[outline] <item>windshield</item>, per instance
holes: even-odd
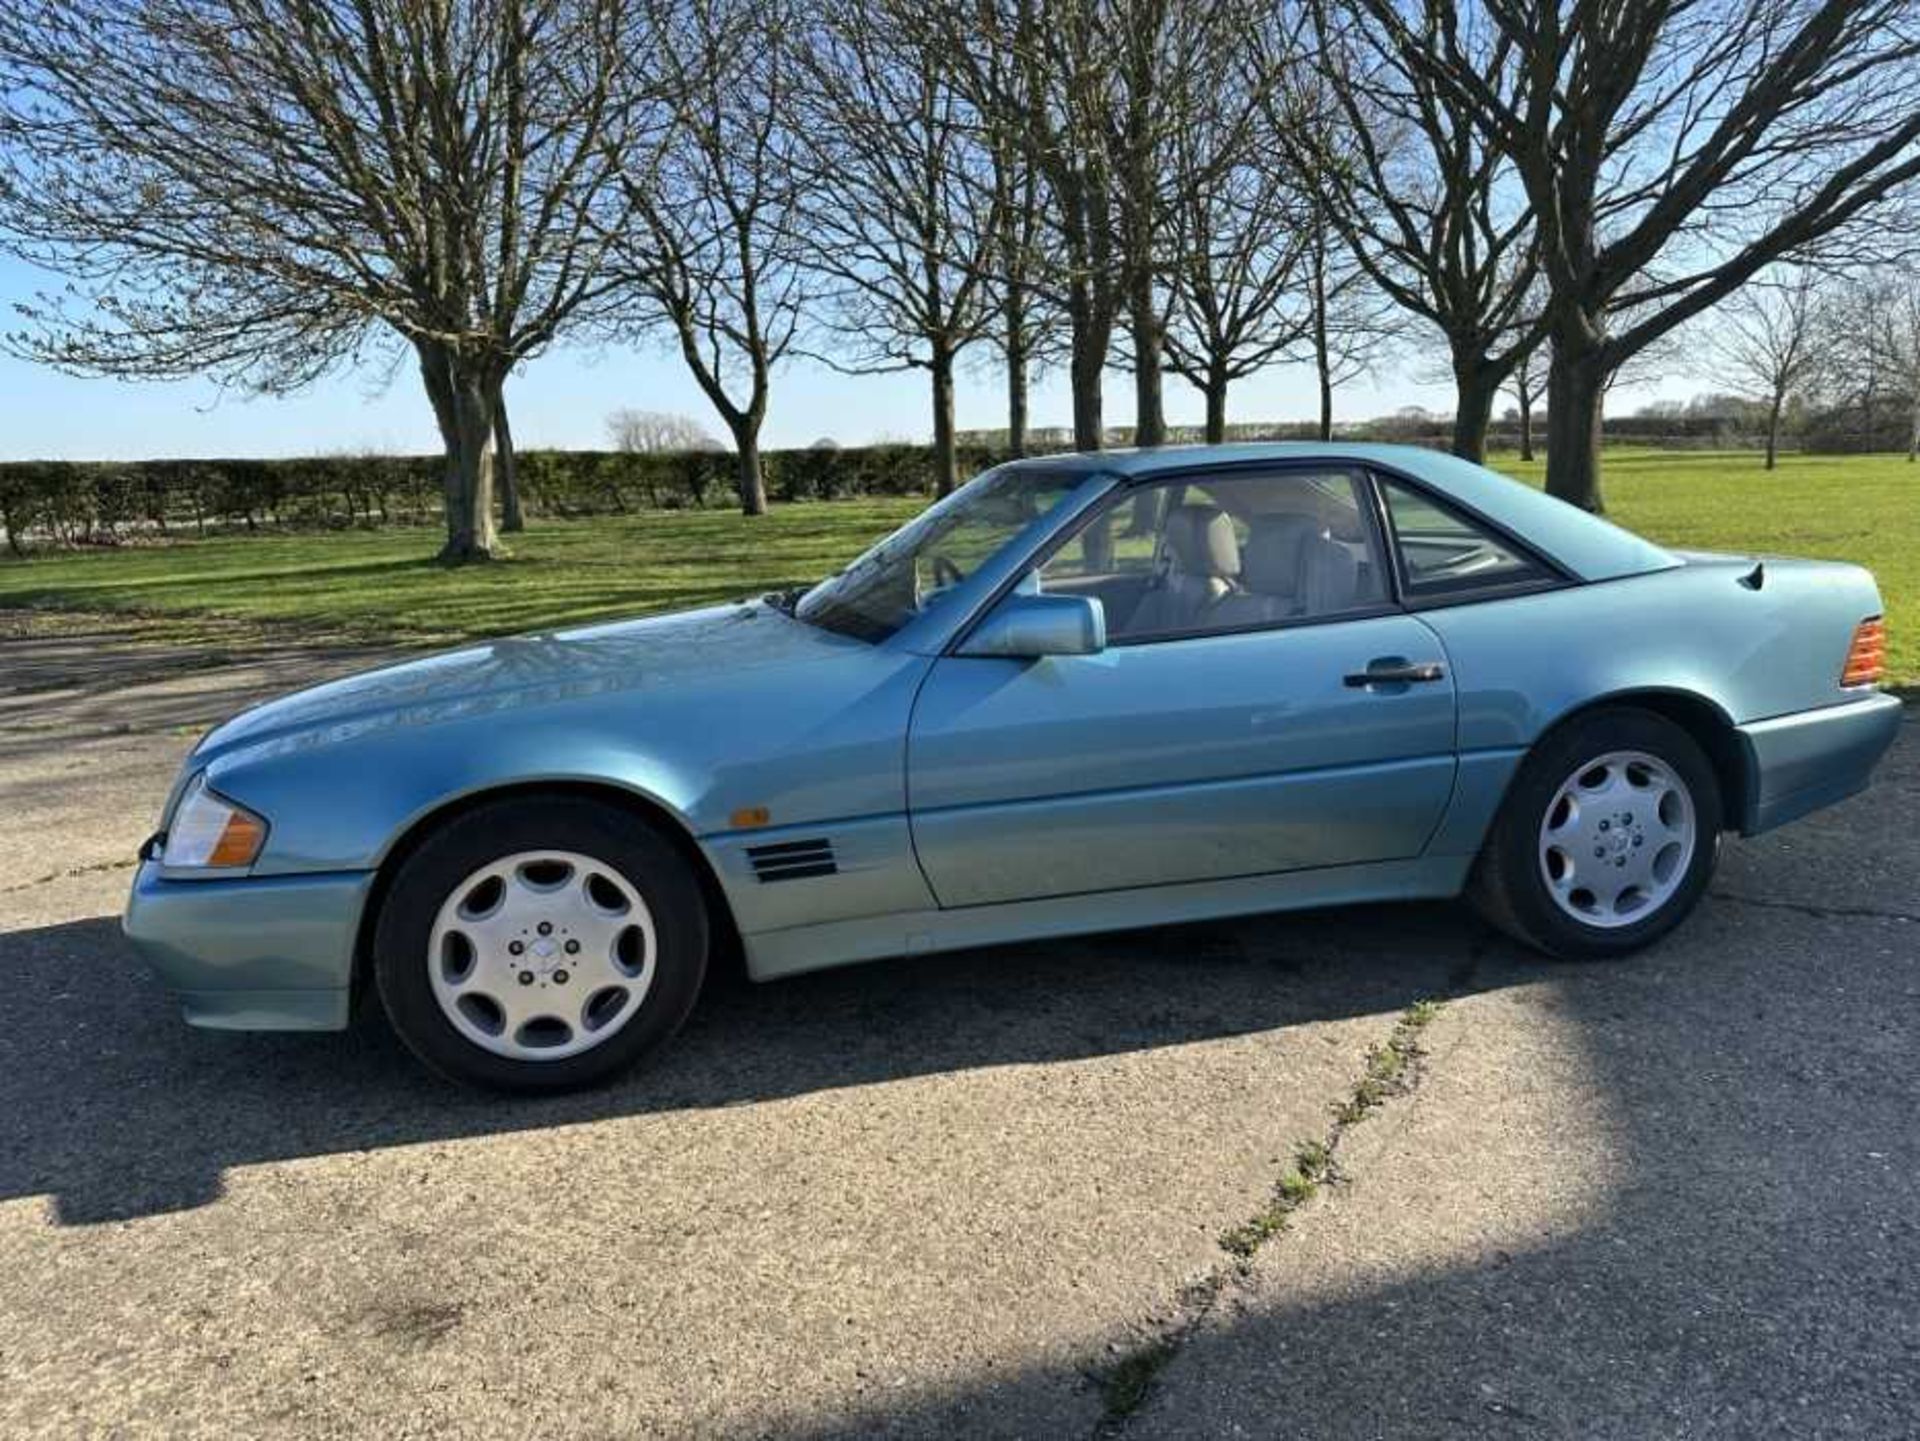
[[[884,640],[912,620],[938,609],[951,591],[1031,525],[1048,515],[1088,478],[1084,472],[1048,467],[989,471],[942,500],[867,551],[844,570],[815,586],[800,599],[793,613],[806,622],[873,642]]]

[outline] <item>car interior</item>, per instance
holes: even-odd
[[[1338,614],[1379,603],[1387,594],[1384,575],[1360,507],[1355,478],[1346,472],[1312,473],[1293,472],[1178,482],[1139,491],[1101,513],[1040,570],[1042,590],[1098,597],[1105,608],[1110,641],[1241,628]]]

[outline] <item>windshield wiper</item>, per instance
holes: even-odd
[[[768,604],[788,615],[794,615],[799,601],[811,587],[805,586],[796,586],[782,590],[767,593],[761,598]]]

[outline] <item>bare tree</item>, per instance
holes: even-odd
[[[1536,403],[1544,391],[1547,367],[1546,343],[1541,340],[1519,357],[1508,377],[1507,385],[1515,397],[1518,428],[1519,458],[1523,461],[1534,460],[1533,422]]]
[[[1426,0],[1412,12],[1399,0],[1355,0],[1388,48],[1469,110],[1485,141],[1512,162],[1535,213],[1551,300],[1548,487],[1557,497],[1601,509],[1600,415],[1605,381],[1631,355],[1720,301],[1771,263],[1833,243],[1883,199],[1920,173],[1920,33],[1910,0],[1622,0],[1601,12],[1584,3]],[[1510,94],[1488,81],[1491,59],[1509,46],[1518,58],[1517,84]],[[1630,325],[1610,328],[1609,317],[1628,309]]]
[[[610,442],[617,451],[633,454],[660,454],[715,450],[719,445],[698,421],[682,414],[627,408],[621,408],[606,417],[606,431]]]
[[[1045,213],[1055,236],[1038,251],[1054,261],[1045,277],[1037,277],[1067,320],[1075,447],[1093,451],[1104,447],[1103,378],[1124,293],[1115,249],[1114,176],[1107,141],[1113,79],[1100,0],[1069,0],[1044,6],[1037,0],[940,0],[928,9],[934,28],[928,43],[949,60],[996,135],[1016,142],[1019,155],[1046,187]]]
[[[1896,368],[1904,383],[1908,408],[1908,443],[1906,459],[1911,464],[1920,462],[1920,267],[1910,266],[1905,269],[1900,282],[1895,313],[1896,321],[1893,334]]]
[[[1137,444],[1156,445],[1165,438],[1162,384],[1166,278],[1170,271],[1168,146],[1213,96],[1211,83],[1224,69],[1245,3],[1194,5],[1175,0],[937,0],[924,9],[924,42],[950,65],[981,112],[1008,177],[1028,171],[1045,187],[1042,214],[1053,232],[1037,247],[1022,247],[1018,254],[1044,256],[1048,263],[1031,277],[1032,288],[1066,319],[1076,447],[1093,451],[1105,443],[1102,384],[1116,329],[1125,320],[1134,382]]]
[[[1920,264],[1906,262],[1855,274],[1833,286],[1821,310],[1815,345],[1827,361],[1820,371],[1818,388],[1823,402],[1857,413],[1864,444],[1876,448],[1893,425],[1904,430],[1909,461],[1920,455]]]
[[[1265,8],[1246,0],[1215,0],[1198,5],[1179,0],[1092,0],[1093,76],[1106,76],[1107,100],[1093,96],[1087,108],[1105,121],[1100,143],[1108,156],[1112,194],[1113,252],[1123,283],[1127,363],[1132,373],[1135,403],[1134,444],[1146,448],[1166,441],[1163,379],[1167,358],[1167,291],[1186,256],[1182,244],[1188,232],[1178,211],[1198,194],[1212,191],[1243,161],[1249,121],[1264,78],[1240,68],[1237,58]]]
[[[1165,321],[1159,284],[1169,262],[1167,212],[1176,190],[1165,162],[1169,146],[1196,117],[1195,99],[1220,78],[1220,67],[1209,63],[1207,18],[1231,7],[1187,4],[1180,0],[1114,0],[1089,5],[1091,39],[1100,58],[1092,70],[1109,77],[1110,100],[1087,108],[1105,120],[1100,143],[1109,157],[1114,255],[1122,273],[1129,360],[1135,392],[1135,445],[1154,448],[1166,442],[1163,384]]]
[[[1169,211],[1175,257],[1168,279],[1171,311],[1165,338],[1168,365],[1205,396],[1205,439],[1213,445],[1225,441],[1229,385],[1293,353],[1314,327],[1315,313],[1307,285],[1313,204],[1290,186],[1291,173],[1270,168],[1253,145],[1252,106],[1224,106],[1196,120],[1169,145],[1174,198]]]
[[[1906,459],[1911,463],[1920,461],[1920,263],[1912,261],[1888,266],[1855,287],[1862,293],[1850,316],[1852,335],[1835,338],[1833,353],[1857,363],[1862,389],[1877,389],[1902,410],[1906,434]],[[1874,406],[1868,403],[1869,431]]]
[[[809,178],[811,263],[825,279],[820,322],[839,350],[823,357],[836,368],[870,371],[921,368],[930,377],[936,490],[945,496],[958,485],[954,404],[955,367],[961,353],[985,334],[994,317],[986,279],[1003,236],[1000,190],[978,118],[936,54],[919,41],[909,0],[833,0],[809,32],[803,60],[806,86],[799,129]]]
[[[630,143],[613,151],[636,223],[612,235],[619,271],[632,297],[625,328],[639,334],[664,324],[699,387],[712,403],[733,438],[742,513],[764,515],[768,504],[758,448],[774,369],[794,348],[809,299],[802,209],[803,183],[791,113],[795,87],[796,12],[789,0],[678,0],[628,41],[634,52],[658,55],[659,79],[643,75],[636,103],[649,116],[646,144]]]
[[[492,440],[506,378],[515,364],[540,352],[602,296],[601,235],[619,228],[621,204],[604,156],[624,142],[624,122],[613,100],[622,0],[45,0],[0,8],[0,241],[27,259],[72,278],[71,294],[23,306],[27,329],[10,338],[15,350],[74,372],[158,378],[210,375],[222,383],[271,392],[293,391],[384,341],[412,348],[443,439],[448,561],[494,555]]]
[[[1046,250],[1051,233],[1045,217],[1046,191],[1037,167],[1025,157],[1018,134],[999,118],[986,115],[983,120],[993,174],[995,233],[987,279],[996,320],[990,335],[999,354],[1006,388],[1008,452],[1015,457],[1025,456],[1029,447],[1030,387],[1036,369],[1051,357],[1058,339],[1058,311],[1050,305],[1039,281],[1053,262]]]
[[[1370,286],[1367,275],[1329,235],[1330,227],[1318,219],[1308,225],[1304,269],[1308,312],[1305,338],[1300,348],[1313,366],[1318,393],[1317,438],[1328,442],[1333,436],[1334,395],[1339,387],[1375,370],[1403,325],[1392,304]]]
[[[1766,470],[1776,469],[1781,421],[1788,397],[1813,383],[1825,359],[1815,340],[1819,318],[1817,272],[1807,267],[1787,267],[1777,277],[1756,279],[1722,306],[1710,344],[1715,382],[1744,397],[1767,405]]]
[[[1040,371],[1069,353],[1070,341],[1063,304],[1067,267],[1053,213],[1046,169],[1029,149],[1032,140],[1027,83],[1038,72],[1019,55],[994,45],[960,45],[965,62],[955,70],[973,105],[991,167],[997,233],[988,264],[987,287],[997,317],[990,331],[1005,387],[1009,454],[1025,456],[1031,441],[1030,386]],[[931,9],[932,24],[924,24],[921,44],[947,56],[970,22],[949,4]],[[1004,16],[987,27],[992,34],[1006,34],[1010,23]]]
[[[1465,459],[1482,460],[1494,400],[1508,376],[1541,337],[1545,325],[1527,302],[1538,272],[1533,215],[1506,159],[1479,132],[1470,103],[1397,48],[1391,35],[1315,3],[1316,47],[1306,55],[1283,38],[1273,59],[1282,76],[1273,89],[1274,139],[1319,192],[1328,218],[1375,286],[1408,312],[1432,324],[1445,338],[1456,397],[1451,451]],[[1500,34],[1484,51],[1481,83],[1494,95],[1509,102],[1517,85],[1520,56],[1511,38]]]

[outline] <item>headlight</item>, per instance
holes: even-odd
[[[203,773],[190,782],[168,827],[161,864],[172,868],[241,868],[251,865],[264,845],[268,824],[260,817],[209,790]]]

